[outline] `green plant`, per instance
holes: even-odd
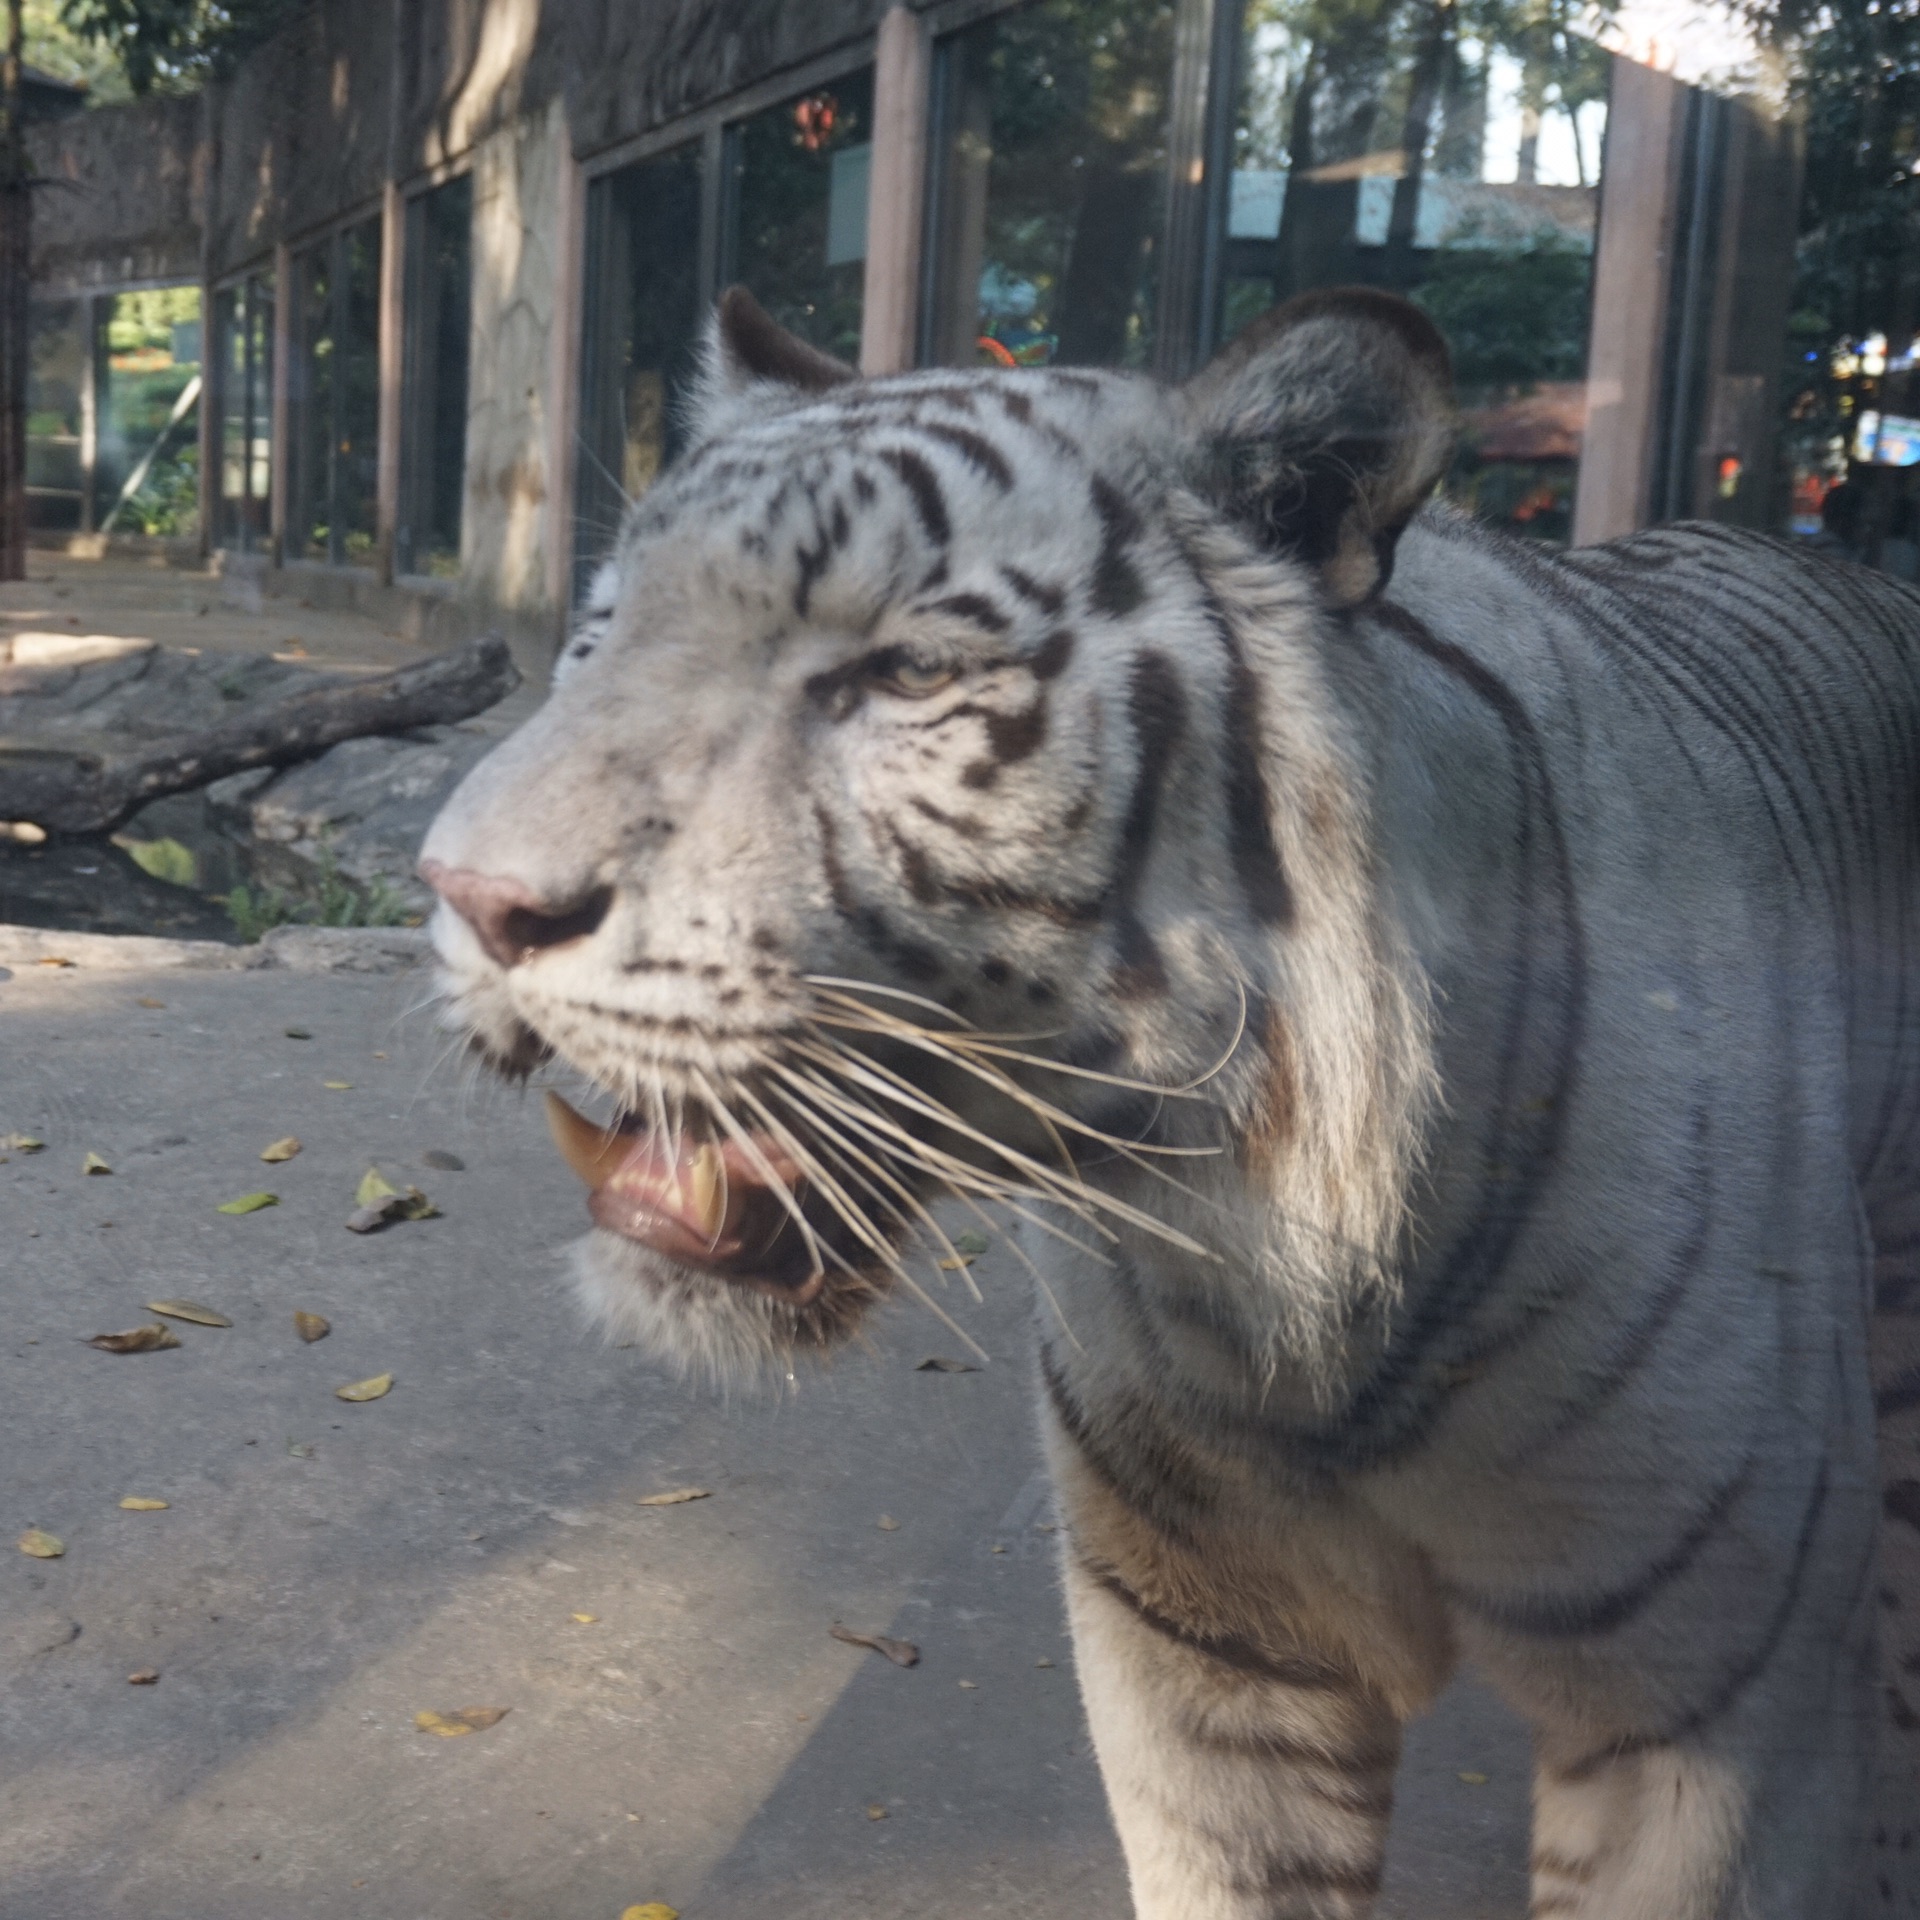
[[[382,878],[362,886],[343,875],[328,839],[323,834],[317,859],[318,877],[314,888],[305,898],[277,887],[263,886],[257,892],[243,884],[218,897],[244,943],[254,943],[274,927],[291,924],[331,927],[391,927],[416,923],[409,904]]]

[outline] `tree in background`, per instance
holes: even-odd
[[[110,52],[134,94],[143,94],[155,88],[190,87],[221,74],[247,49],[269,36],[296,8],[300,0],[56,0],[60,27],[80,41]]]
[[[23,71],[24,27],[22,0],[7,0],[4,49],[0,53],[0,581],[24,580],[27,511],[26,468],[27,391],[29,367],[29,266],[31,189],[24,123]]]

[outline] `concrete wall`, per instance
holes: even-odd
[[[203,101],[197,97],[172,97],[97,109],[27,128],[34,172],[46,183],[35,191],[32,272],[35,288],[55,295],[100,290],[146,281],[199,279],[208,166]]]

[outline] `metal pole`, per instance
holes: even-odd
[[[0,580],[24,580],[27,529],[26,452],[29,304],[30,188],[24,121],[23,73],[23,0],[7,0],[7,34],[4,55],[0,60],[0,136],[0,386]]]

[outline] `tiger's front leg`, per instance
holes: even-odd
[[[1063,1445],[1055,1450],[1056,1480],[1066,1521],[1065,1584],[1079,1674],[1094,1745],[1128,1867],[1137,1920],[1357,1920],[1371,1912],[1381,1875],[1403,1724],[1440,1690],[1453,1663],[1452,1644],[1438,1607],[1429,1603],[1422,1568],[1404,1580],[1367,1563],[1315,1568],[1311,1547],[1279,1569],[1157,1533]]]

